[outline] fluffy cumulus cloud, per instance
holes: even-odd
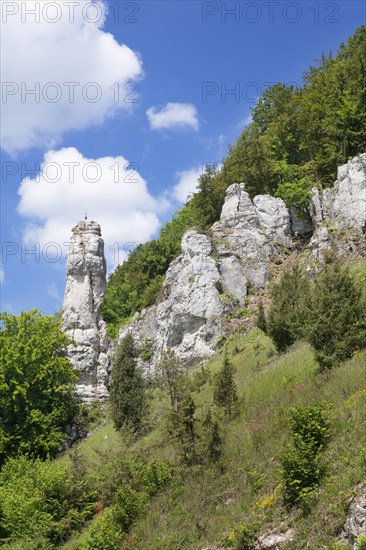
[[[138,81],[142,76],[142,65],[139,56],[126,45],[118,43],[112,34],[102,31],[108,5],[101,0],[93,0],[78,2],[59,0],[47,2],[17,0],[12,2],[1,2],[2,32],[1,64],[2,68],[2,148],[11,155],[34,146],[55,146],[66,131],[84,129],[92,125],[101,123],[118,109],[131,109],[138,99]]]
[[[178,180],[177,184],[173,187],[173,198],[180,203],[184,204],[189,196],[190,197],[197,189],[198,179],[202,171],[202,167],[179,171],[176,174]]]
[[[182,128],[191,129],[198,132],[199,124],[197,110],[193,104],[183,103],[174,103],[170,102],[159,110],[155,107],[150,107],[146,112],[150,125],[153,130],[160,130]]]
[[[101,224],[107,258],[110,268],[124,260],[125,255],[139,243],[150,239],[159,227],[159,214],[168,206],[167,201],[158,201],[149,192],[146,183],[139,173],[138,168],[121,156],[92,159],[85,158],[76,148],[65,148],[47,152],[40,167],[40,173],[34,178],[24,178],[19,189],[20,200],[18,206],[18,212],[27,219],[23,239],[27,243],[39,243],[43,254],[53,260],[58,254],[65,253],[68,247],[63,244],[69,241],[72,227],[87,214],[89,219],[96,221]]]

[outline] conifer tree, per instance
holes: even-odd
[[[265,333],[267,333],[267,322],[262,301],[261,300],[258,307],[257,318],[257,327],[263,331]]]
[[[234,412],[235,406],[237,403],[238,399],[236,383],[234,377],[234,369],[228,357],[226,348],[225,347],[223,364],[221,369],[217,374],[215,378],[214,391],[214,401],[217,406],[224,407],[228,417],[231,418]]]
[[[145,393],[145,385],[141,373],[137,367],[136,362],[136,351],[133,337],[129,332],[122,340],[117,350],[113,365],[112,374],[112,381],[110,395],[110,401],[113,421],[117,430],[126,422],[136,429],[140,429],[144,414],[146,402]]]
[[[354,352],[366,346],[366,309],[361,290],[357,285],[348,268],[333,257],[329,257],[326,261],[324,271],[315,281],[313,291],[310,296],[310,307],[309,320],[306,332],[306,339],[314,347],[316,358],[322,368],[329,368],[351,357]]]
[[[218,462],[221,457],[223,450],[223,440],[221,436],[218,422],[214,421],[211,426],[210,433],[210,438],[208,444],[208,455],[209,461],[214,463]]]
[[[163,382],[167,385],[172,408],[175,408],[177,403],[178,397],[184,383],[181,364],[179,359],[174,350],[168,349],[162,353],[162,357],[158,366],[158,370],[163,378]]]
[[[278,351],[283,352],[298,339],[302,335],[305,322],[305,303],[309,288],[309,283],[298,267],[295,267],[289,272],[284,273],[280,282],[274,285],[271,290],[271,294],[272,304],[269,311],[267,324],[268,330],[268,334],[272,339]]]
[[[180,387],[180,389],[174,408],[171,409],[168,418],[167,428],[170,434],[178,444],[178,452],[182,461],[187,464],[192,464],[196,462],[196,451],[195,444],[196,440],[195,417],[195,413],[196,407],[191,394],[185,385]]]

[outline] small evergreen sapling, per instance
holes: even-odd
[[[217,406],[226,408],[225,409],[227,417],[231,418],[233,416],[238,400],[237,389],[234,374],[234,368],[228,357],[226,348],[225,347],[223,364],[221,369],[217,374],[215,378],[214,391],[214,401]]]
[[[257,318],[257,327],[261,330],[266,334],[267,332],[267,320],[265,314],[263,305],[262,300],[261,300],[258,307]]]

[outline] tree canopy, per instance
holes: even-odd
[[[76,404],[74,393],[74,383],[79,378],[66,356],[67,346],[72,342],[61,330],[59,321],[50,316],[42,316],[39,311],[34,310],[27,312],[22,312],[19,316],[3,313],[0,317],[2,324],[0,332],[1,363],[0,370],[0,465],[7,457],[22,454],[43,458],[54,455],[58,452],[65,437],[61,429],[74,416]]]

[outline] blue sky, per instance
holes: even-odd
[[[70,8],[63,0],[42,3],[38,14],[33,0],[10,2],[1,2],[2,40],[2,130],[1,233],[2,247],[1,308],[14,313],[35,307],[50,314],[61,307],[65,281],[65,250],[72,226],[88,211],[88,217],[101,222],[110,271],[135,244],[154,237],[162,223],[169,219],[194,186],[203,163],[218,163],[250,119],[250,111],[261,91],[274,82],[301,83],[303,72],[326,52],[334,50],[365,21],[365,6],[363,1],[313,2],[234,2],[164,1],[110,2],[82,0]]]

